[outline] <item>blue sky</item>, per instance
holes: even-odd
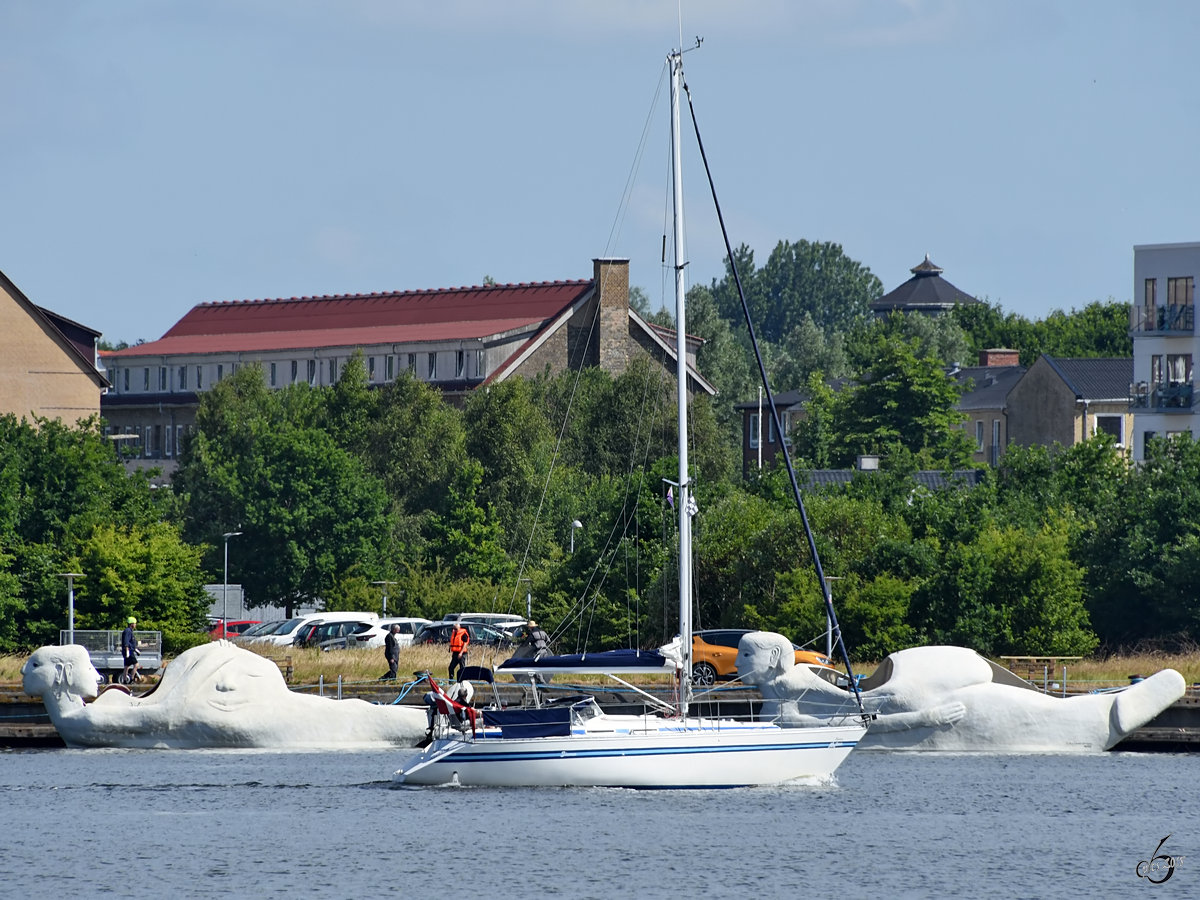
[[[632,280],[657,304],[671,289],[659,260],[667,213],[666,95],[653,107],[666,53],[680,42],[677,0],[339,0],[208,0],[199,4],[158,0],[10,0],[0,5],[0,171],[4,187],[0,232],[0,267],[33,301],[121,340],[154,339],[198,302],[395,290],[590,277],[593,256],[629,256]],[[1198,240],[1200,109],[1195,60],[1200,37],[1200,4],[1190,2],[883,0],[684,0],[682,36],[705,38],[684,64],[732,240],[753,247],[760,265],[781,239],[837,242],[892,290],[927,253],[959,288],[1031,318],[1132,294],[1132,245]],[[707,283],[723,273],[720,237],[697,159],[686,157],[689,283]]]

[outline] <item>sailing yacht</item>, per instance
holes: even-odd
[[[863,718],[852,714],[809,725],[785,727],[775,722],[692,715],[690,709],[692,633],[691,570],[691,486],[688,472],[687,369],[680,132],[680,92],[682,84],[682,50],[670,53],[675,272],[678,433],[679,594],[680,638],[678,659],[656,651],[623,651],[508,661],[498,669],[529,683],[534,704],[520,708],[484,709],[482,728],[451,715],[437,716],[440,725],[431,741],[404,761],[392,780],[408,785],[557,786],[604,786],[638,788],[719,788],[763,785],[829,777],[867,732]],[[542,702],[536,684],[548,674],[603,673],[655,703],[662,701],[633,684],[639,673],[667,674],[680,680],[678,703],[660,712],[617,714],[603,710],[592,696],[581,695]],[[452,713],[453,704],[429,679],[445,712]]]

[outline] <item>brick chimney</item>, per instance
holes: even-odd
[[[1019,366],[1019,351],[1011,349],[986,349],[979,352],[979,365],[995,367],[1004,366]]]
[[[599,367],[613,375],[622,374],[628,366],[630,351],[629,322],[629,259],[594,259],[594,280],[598,294],[599,338]]]

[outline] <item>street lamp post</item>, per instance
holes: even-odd
[[[73,582],[74,578],[80,578],[84,577],[82,573],[67,572],[69,573],[59,573],[60,577],[67,577],[68,595],[68,635],[67,644],[74,644],[74,599]]]
[[[227,598],[228,576],[228,544],[231,537],[239,536],[243,534],[242,532],[223,533],[224,545],[224,562],[223,595],[222,637],[228,638],[227,627]]]
[[[531,603],[531,579],[527,578],[520,578],[518,582],[523,582],[527,584],[526,602],[527,610],[527,616],[526,614],[527,621],[532,620]]]
[[[577,519],[572,521],[570,535],[570,552],[573,556],[574,548],[574,540],[575,530],[583,527],[581,522]]]
[[[391,581],[381,580],[379,581],[373,581],[371,584],[382,587],[382,614],[385,618],[387,615],[388,587],[396,584],[399,582]]]

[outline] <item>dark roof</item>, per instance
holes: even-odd
[[[980,301],[960,290],[941,276],[943,269],[932,263],[927,254],[924,261],[911,269],[914,276],[890,292],[869,304],[870,309],[878,313],[897,311],[939,311],[948,309],[956,305],[974,304]]]
[[[809,399],[806,389],[793,389],[787,391],[774,393],[773,397],[777,408],[783,410],[790,409],[805,402]],[[839,392],[855,380],[847,377],[838,377],[830,379],[825,379],[825,384],[835,393]],[[756,398],[735,404],[735,409],[742,410],[752,410],[757,408],[760,401]],[[761,402],[766,406],[765,392]]]
[[[1130,385],[1133,379],[1133,358],[1058,358],[1043,354],[1044,358],[1078,399],[1093,401],[1113,400],[1128,400]]]
[[[975,486],[983,477],[983,469],[967,469],[948,472],[926,470],[915,472],[912,477],[917,484],[931,490],[938,490],[956,486]],[[804,487],[810,489],[814,488],[840,486],[848,484],[859,474],[871,475],[876,470],[862,471],[851,469],[837,469],[835,470],[813,470],[805,474]]]
[[[978,366],[961,368],[950,374],[964,389],[957,406],[960,410],[983,409],[1000,409],[1004,407],[1008,393],[1025,372],[1025,366]]]
[[[202,303],[194,307],[159,340],[104,354],[106,358],[155,354],[267,351],[299,348],[480,338],[538,327],[594,289],[592,280],[573,280],[381,293]]]

